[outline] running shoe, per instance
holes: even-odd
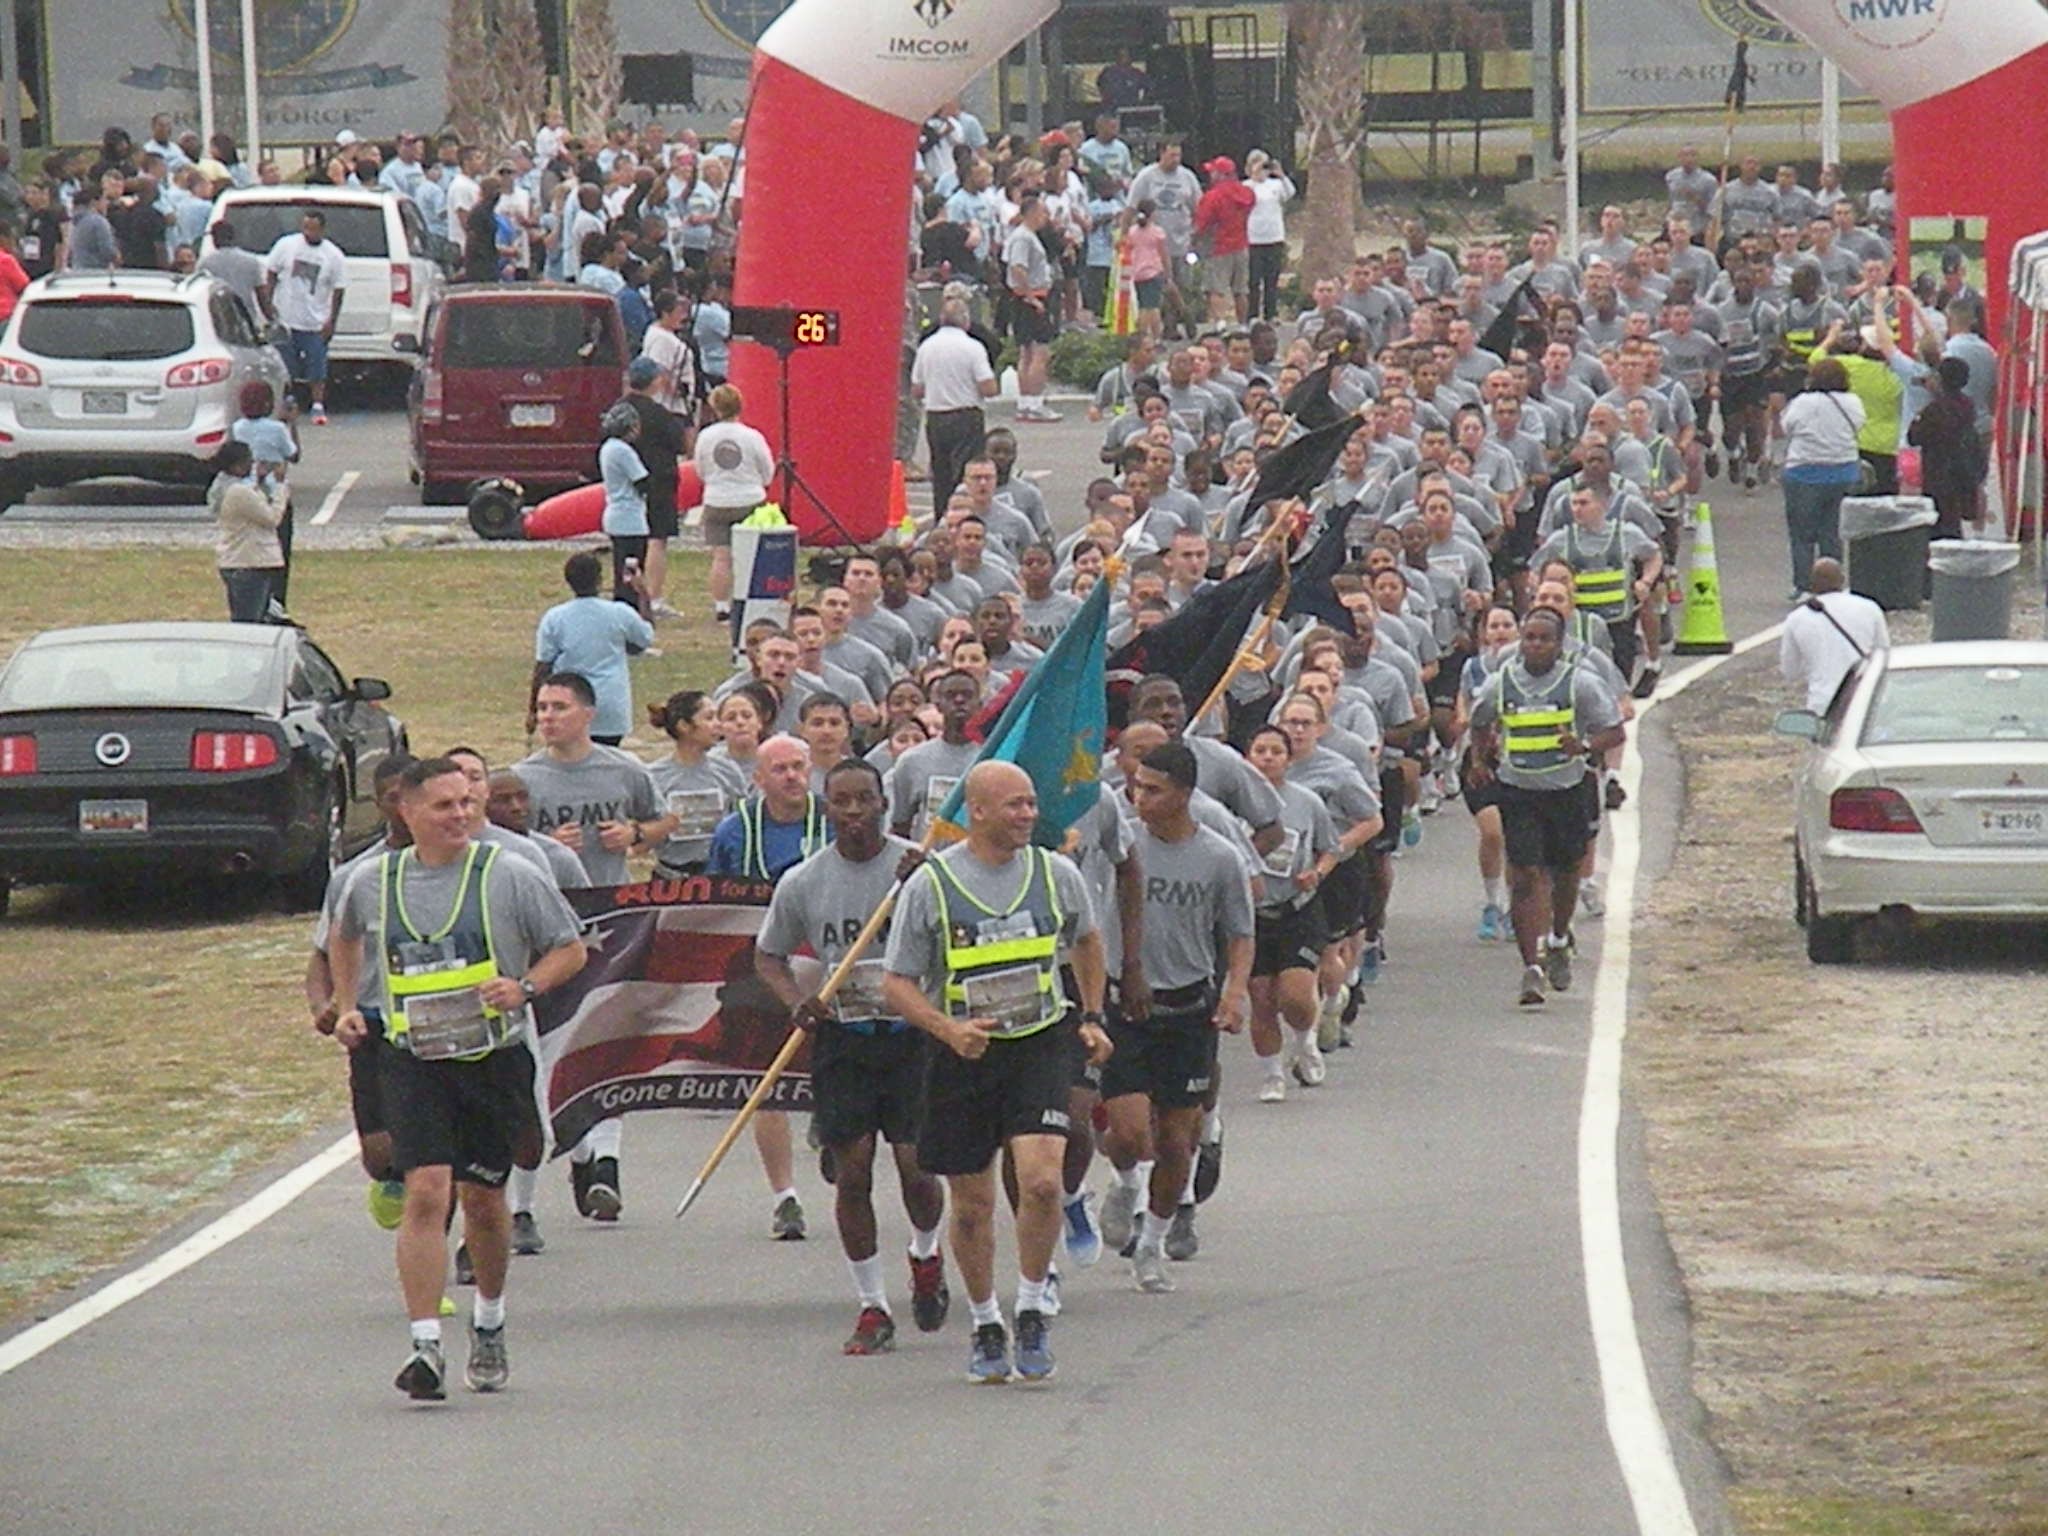
[[[543,1252],[547,1244],[539,1232],[532,1212],[515,1212],[512,1217],[511,1252],[518,1256],[534,1256]]]
[[[1194,1194],[1196,1203],[1206,1203],[1220,1184],[1223,1162],[1223,1141],[1220,1121],[1215,1139],[1199,1141],[1196,1153],[1194,1176]]]
[[[459,1286],[473,1286],[475,1282],[474,1266],[465,1240],[457,1246],[454,1259],[455,1283]]]
[[[471,1392],[492,1393],[503,1389],[510,1374],[503,1325],[489,1329],[481,1328],[472,1323],[470,1330],[471,1347],[465,1369],[465,1384]]]
[[[1049,1345],[1047,1319],[1042,1312],[1025,1310],[1016,1315],[1016,1378],[1023,1383],[1041,1383],[1051,1379],[1055,1371],[1055,1360]]]
[[[1710,449],[1704,453],[1704,469],[1706,477],[1710,479],[1718,478],[1720,469],[1720,456],[1714,451]]]
[[[593,1160],[591,1172],[588,1177],[586,1197],[590,1218],[602,1223],[616,1222],[622,1210],[619,1169],[617,1158],[601,1157]]]
[[[804,1212],[798,1197],[793,1194],[784,1197],[774,1208],[771,1221],[771,1232],[774,1239],[780,1241],[801,1241],[806,1239],[806,1226]]]
[[[655,599],[650,605],[650,612],[652,616],[662,619],[678,619],[682,617],[681,613],[664,599]]]
[[[1420,802],[1417,809],[1420,816],[1432,816],[1438,813],[1442,805],[1443,795],[1437,781],[1433,777],[1425,780],[1420,793]]]
[[[1569,940],[1562,942],[1552,939],[1546,939],[1543,950],[1543,966],[1550,989],[1560,992],[1568,991],[1572,980],[1572,946]]]
[[[1411,809],[1403,813],[1401,841],[1404,848],[1413,849],[1419,847],[1423,839],[1423,829],[1421,823],[1419,809]]]
[[[1316,1028],[1303,1044],[1303,1049],[1336,1050],[1341,1034],[1341,1017],[1344,995],[1340,990],[1323,999],[1320,1009]]]
[[[1119,1181],[1111,1185],[1102,1202],[1099,1222],[1102,1241],[1105,1246],[1121,1251],[1131,1241],[1140,1191]]]
[[[441,1345],[435,1341],[415,1341],[411,1354],[394,1381],[397,1388],[416,1401],[440,1401],[445,1399],[445,1367]]]
[[[870,1356],[890,1351],[893,1347],[896,1329],[892,1318],[887,1310],[878,1306],[865,1306],[859,1314],[855,1328],[842,1347],[843,1354],[851,1356]]]
[[[1524,1007],[1540,1005],[1545,1001],[1545,973],[1542,965],[1529,965],[1524,968],[1518,1001]]]
[[[1609,780],[1604,793],[1605,808],[1611,811],[1617,810],[1627,803],[1628,794],[1618,778]]]
[[[1505,926],[1504,917],[1500,907],[1496,903],[1488,902],[1483,907],[1477,930],[1477,938],[1484,942],[1498,942],[1503,938]]]
[[[1168,1259],[1175,1261],[1190,1261],[1198,1253],[1200,1244],[1195,1225],[1196,1207],[1191,1203],[1182,1203],[1177,1208],[1164,1241],[1164,1251]]]
[[[1258,1095],[1259,1101],[1263,1103],[1280,1103],[1285,1101],[1287,1094],[1284,1076],[1268,1076],[1264,1081]]]
[[[1377,983],[1381,957],[1377,944],[1368,944],[1364,949],[1356,974],[1357,980],[1367,985],[1373,985]]]
[[[1347,983],[1344,995],[1344,1003],[1339,1015],[1340,1029],[1338,1044],[1340,1048],[1351,1048],[1351,1026],[1358,1018],[1363,1008],[1363,987]]]
[[[569,1169],[573,1200],[578,1214],[588,1218],[591,1214],[588,1195],[594,1159],[576,1160],[572,1156]]]
[[[439,1302],[439,1314],[443,1319],[454,1318],[457,1314],[457,1307],[452,1298],[444,1294]]]
[[[1326,1063],[1316,1038],[1305,1039],[1294,1063],[1294,1076],[1303,1087],[1314,1087],[1322,1085],[1326,1079]]]
[[[1605,907],[1604,900],[1596,882],[1589,878],[1581,882],[1579,897],[1579,908],[1589,917],[1598,918],[1604,915]]]
[[[1133,1255],[1133,1278],[1138,1290],[1152,1294],[1170,1293],[1176,1288],[1175,1283],[1165,1271],[1165,1256],[1161,1250],[1141,1248]]]
[[[1060,1289],[1060,1275],[1056,1268],[1049,1267],[1043,1287],[1041,1313],[1045,1318],[1050,1319],[1060,1315],[1062,1308]]]
[[[938,1332],[943,1326],[949,1310],[950,1296],[945,1277],[943,1256],[935,1253],[928,1259],[909,1258],[913,1320],[920,1332]]]
[[[1454,761],[1439,772],[1439,782],[1444,799],[1456,799],[1462,792],[1462,783]]]
[[[316,404],[312,409],[310,417],[311,424],[315,426],[325,426],[329,424],[329,418],[324,406]]]
[[[977,1326],[974,1331],[967,1374],[969,1382],[976,1384],[1005,1384],[1010,1380],[1011,1374],[1007,1334],[1002,1324],[997,1322]],[[1018,1320],[1021,1329],[1023,1319],[1021,1315]]]
[[[1084,1268],[1093,1266],[1101,1257],[1103,1238],[1095,1223],[1090,1192],[1084,1190],[1064,1201],[1064,1240],[1066,1251],[1078,1266]]]
[[[385,1230],[395,1230],[402,1222],[404,1203],[404,1186],[402,1180],[373,1180],[367,1188],[366,1201],[369,1213],[376,1225]]]
[[[1659,664],[1651,663],[1644,666],[1632,689],[1632,696],[1639,700],[1649,699],[1654,693],[1661,679],[1661,668]]]
[[[1743,477],[1743,487],[1746,492],[1753,492],[1759,484],[1757,470],[1753,467],[1746,467]]]

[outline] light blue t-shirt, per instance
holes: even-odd
[[[704,372],[713,378],[724,379],[728,373],[731,326],[730,313],[723,304],[707,301],[697,305],[693,326],[693,338],[696,343]]]
[[[1998,367],[1997,354],[1989,343],[1973,332],[1963,332],[1950,335],[1944,344],[1943,356],[1963,359],[1970,371],[1965,393],[1976,408],[1977,424],[1980,432],[1989,432],[1992,426],[1997,390]]]
[[[602,531],[609,535],[644,536],[650,532],[645,496],[641,486],[648,478],[648,470],[630,442],[622,438],[608,438],[599,452],[599,466],[605,493],[605,503],[601,523]]]
[[[233,440],[248,445],[255,460],[275,464],[289,464],[296,461],[298,454],[288,427],[276,417],[243,417],[234,422],[231,429]]]
[[[632,727],[632,696],[627,661],[629,650],[641,650],[653,643],[653,627],[632,606],[600,597],[575,597],[544,612],[536,632],[535,659],[553,671],[574,672],[587,678],[596,694],[596,713],[591,728],[593,736],[623,737]]]

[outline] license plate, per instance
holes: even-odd
[[[128,410],[128,393],[124,390],[83,390],[82,395],[82,409],[85,414],[108,415],[125,415]]]
[[[84,800],[79,803],[79,831],[87,835],[136,835],[148,833],[149,803],[143,799],[123,800]]]
[[[1988,840],[2032,842],[2048,839],[2048,807],[1983,807],[1979,809],[1980,831]]]
[[[511,426],[517,428],[541,428],[552,427],[556,421],[556,408],[551,404],[516,404],[509,407],[509,421]]]

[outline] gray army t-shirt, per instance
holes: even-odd
[[[621,885],[629,879],[626,854],[601,847],[597,824],[607,821],[650,820],[665,814],[647,765],[624,751],[596,744],[585,758],[568,763],[541,751],[515,765],[530,794],[532,830],[545,836],[568,824],[583,827],[583,846],[576,851],[591,886]]]
[[[1134,837],[1144,893],[1142,964],[1146,980],[1155,991],[1183,988],[1205,982],[1220,983],[1225,970],[1225,947],[1231,939],[1252,937],[1254,920],[1251,887],[1236,851],[1219,835],[1197,824],[1189,837],[1169,843],[1140,823]]]
[[[940,929],[933,874],[922,870],[907,883],[893,919],[885,963],[889,974],[916,978],[928,1000],[944,1009],[945,941]],[[1039,879],[1028,849],[1017,852],[1001,865],[990,866],[977,857],[966,842],[941,852],[932,862],[943,863],[967,894],[995,913],[1005,913],[1019,905],[1026,878]],[[1047,854],[1055,897],[1062,913],[1060,947],[1063,954],[1080,938],[1097,931],[1097,919],[1084,879],[1072,861],[1056,853]],[[960,906],[956,898],[948,898],[953,908]],[[985,914],[973,912],[974,919],[981,920]]]
[[[885,834],[881,852],[863,864],[849,860],[836,840],[788,870],[779,879],[756,944],[759,950],[785,959],[807,947],[830,974],[892,890],[903,855],[916,849],[909,841]],[[846,1022],[894,1017],[883,1005],[881,990],[885,951],[878,942],[857,962],[833,1000],[837,1016]]]
[[[919,837],[925,831],[931,815],[942,809],[950,793],[979,757],[982,745],[971,741],[953,744],[939,738],[920,743],[901,755],[885,780],[891,828],[909,827]]]

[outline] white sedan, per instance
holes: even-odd
[[[1795,784],[1795,911],[1815,963],[1852,961],[1858,920],[1888,910],[1946,918],[2021,919],[2048,916],[2048,643],[2001,641],[1930,644],[1879,651],[1846,679],[1824,717],[1800,709],[1779,715],[1775,730],[1813,743]]]

